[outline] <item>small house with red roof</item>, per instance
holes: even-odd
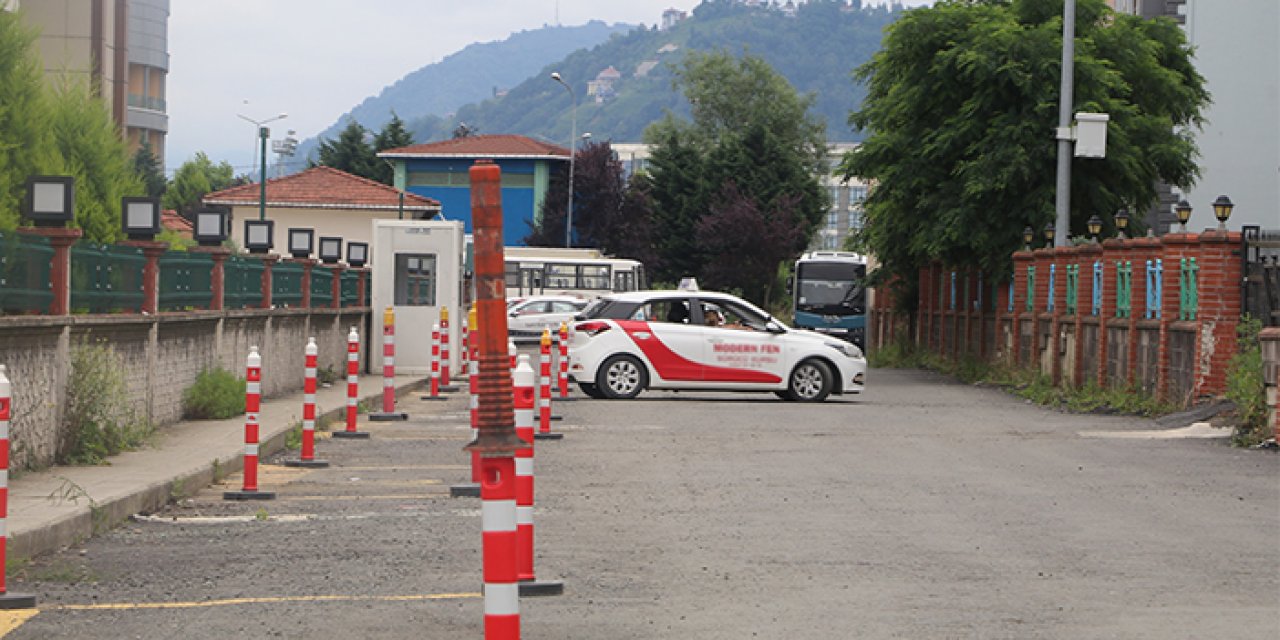
[[[444,219],[463,221],[465,233],[472,233],[469,170],[478,159],[491,159],[502,171],[503,240],[506,246],[518,246],[529,231],[529,224],[537,219],[549,188],[551,177],[555,171],[567,171],[571,152],[566,148],[517,135],[475,135],[387,150],[377,155],[394,163],[396,187],[440,202]]]
[[[393,187],[330,167],[318,166],[293,175],[267,180],[266,185],[265,219],[274,221],[274,253],[287,254],[287,229],[292,228],[314,228],[316,240],[322,236],[342,237],[345,242],[372,242],[372,221],[376,219],[431,219],[441,212],[439,201],[418,194],[404,193]],[[231,239],[243,247],[244,221],[259,219],[260,183],[234,187],[206,195],[202,201],[207,206],[229,208],[231,215]]]

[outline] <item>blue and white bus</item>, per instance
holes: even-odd
[[[866,259],[861,254],[835,251],[813,251],[805,254],[795,263],[792,294],[795,326],[832,335],[864,348],[867,318]]]

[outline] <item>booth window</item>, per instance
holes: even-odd
[[[396,253],[394,304],[398,306],[436,306],[437,258],[436,254],[416,254]]]

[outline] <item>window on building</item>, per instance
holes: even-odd
[[[396,254],[394,304],[398,306],[436,306],[437,258],[435,254],[402,254]]]

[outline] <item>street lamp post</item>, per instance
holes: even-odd
[[[576,124],[576,95],[571,86],[563,80],[559,72],[552,72],[551,79],[565,87],[571,98],[571,146],[570,167],[568,185],[568,203],[566,217],[565,248],[571,247],[574,191],[573,185],[574,181],[574,170],[576,155],[576,143],[577,139]]]
[[[260,140],[260,157],[261,161],[260,172],[260,201],[259,206],[260,220],[265,220],[266,184],[266,165],[267,143],[270,133],[265,124],[288,117],[286,113],[283,112],[276,116],[265,120],[258,121],[237,113],[238,117],[251,123],[258,127],[258,133]]]

